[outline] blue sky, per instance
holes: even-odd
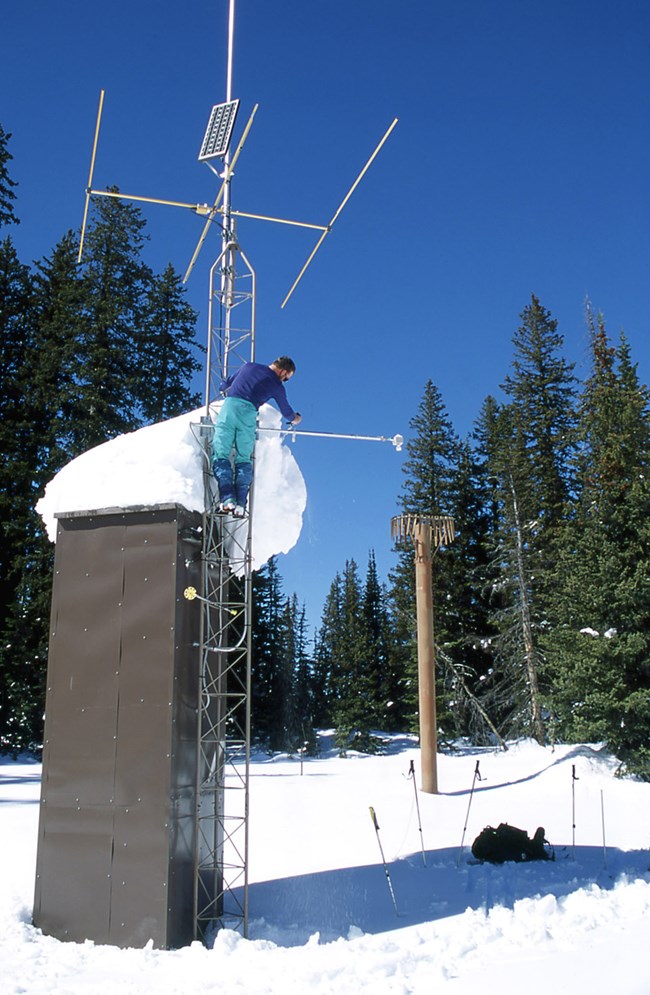
[[[553,312],[580,377],[588,372],[584,298],[603,311],[612,336],[626,331],[643,380],[650,380],[647,293],[650,258],[650,6],[643,0],[416,0],[237,0],[233,95],[241,100],[238,135],[256,102],[261,105],[232,182],[235,209],[326,224],[394,116],[400,122],[348,204],[285,310],[279,306],[316,240],[312,232],[253,221],[240,222],[239,239],[258,276],[258,360],[288,352],[299,366],[288,395],[309,430],[375,435],[406,434],[428,378],[435,381],[458,433],[468,433],[487,393],[497,393],[512,360],[511,339],[532,292]],[[109,5],[33,0],[4,9],[0,59],[1,124],[10,133],[20,226],[11,232],[23,262],[47,255],[66,231],[81,221],[100,88],[107,92],[93,185],[115,184],[127,192],[191,202],[213,201],[218,181],[197,156],[210,109],[225,98],[227,0],[115,0]],[[287,592],[298,591],[315,625],[331,579],[352,556],[364,571],[372,547],[384,578],[393,561],[389,527],[401,487],[404,455],[380,443],[298,439],[293,448],[307,482],[309,502],[299,546],[279,562]],[[159,270],[169,261],[183,274],[204,222],[189,212],[154,206],[144,209],[150,237],[146,259]],[[208,268],[220,251],[215,231],[190,279],[188,298],[200,313],[199,338],[206,336]]]

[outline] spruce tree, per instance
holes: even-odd
[[[304,607],[299,606],[297,595],[287,598],[282,593],[282,581],[274,558],[253,575],[252,680],[252,735],[272,751],[298,752],[307,744],[310,752],[315,752],[316,746],[313,717],[312,663],[307,647],[307,624]]]
[[[85,416],[79,400],[80,370],[88,315],[86,287],[77,259],[78,243],[75,235],[70,230],[58,244],[50,256],[36,263],[34,278],[34,304],[38,343],[37,361],[32,372],[34,390],[38,394],[40,448],[39,467],[39,485],[43,486],[70,460],[81,453],[76,426]]]
[[[485,685],[485,703],[508,735],[530,734],[541,743],[545,740],[540,677],[543,660],[541,633],[547,624],[547,607],[552,585],[558,530],[571,491],[570,462],[573,443],[575,382],[572,366],[561,356],[563,341],[555,320],[534,295],[521,316],[521,323],[513,337],[514,353],[511,370],[502,387],[511,400],[499,409],[493,402],[485,409],[481,436],[483,471],[493,483],[493,496],[488,505],[491,536],[490,568],[487,576],[496,600],[490,621],[499,633],[492,641],[495,665]]]
[[[425,384],[424,393],[416,414],[410,421],[411,435],[406,444],[407,458],[402,469],[406,477],[400,501],[403,513],[428,516],[454,515],[458,465],[460,454],[460,442],[453,428],[439,389],[430,380]],[[399,548],[399,563],[390,574],[390,593],[396,643],[395,652],[404,677],[404,710],[413,731],[418,727],[418,678],[414,552],[413,542],[408,541]],[[438,710],[439,724],[444,725],[449,697],[442,652],[457,634],[454,623],[451,592],[453,585],[453,547],[434,557],[433,576],[436,659],[439,679]]]
[[[76,394],[74,371],[83,299],[76,261],[76,241],[69,232],[49,259],[37,264],[35,273],[31,275],[30,332],[22,340],[22,368],[13,379],[13,385],[23,392],[20,411],[7,415],[15,440],[20,439],[20,452],[25,471],[20,478],[20,492],[13,504],[10,541],[16,571],[17,585],[3,632],[4,671],[11,674],[6,737],[14,749],[31,747],[41,742],[44,685],[47,655],[53,556],[54,551],[34,506],[45,485],[73,454],[66,447]],[[16,435],[22,417],[24,428]]]
[[[486,440],[491,478],[494,489],[494,503],[498,509],[488,568],[488,579],[495,601],[491,621],[496,630],[492,643],[494,666],[484,687],[485,706],[505,735],[531,735],[542,744],[545,738],[539,675],[542,657],[539,641],[540,623],[535,598],[533,565],[536,561],[536,520],[530,516],[534,499],[525,438],[517,409],[511,404],[499,409],[490,426],[490,437]]]
[[[25,598],[23,570],[30,542],[30,525],[35,497],[34,468],[37,464],[39,448],[36,400],[31,381],[36,352],[36,341],[31,274],[19,261],[11,239],[7,237],[0,244],[0,440],[3,456],[0,466],[0,750],[25,748],[32,744],[35,719],[30,700],[39,702],[39,696],[33,693],[40,680],[33,667],[26,676],[15,650],[14,632],[22,625],[22,608]]]
[[[446,645],[439,648],[449,695],[448,707],[443,717],[447,731],[456,737],[471,735],[475,741],[491,742],[495,734],[494,724],[479,700],[485,678],[493,664],[491,641],[496,632],[492,619],[492,610],[488,579],[490,543],[494,524],[492,517],[491,498],[483,461],[467,439],[460,445],[452,505],[455,524],[454,544],[447,552],[449,566],[446,593],[449,636]]]
[[[278,673],[281,665],[281,618],[284,600],[282,581],[277,566],[276,558],[272,557],[261,569],[253,574],[252,660],[252,690],[251,713],[252,734],[258,741],[267,745],[275,739],[280,705],[278,689],[279,685]]]
[[[8,236],[0,244],[0,440],[3,456],[0,471],[0,520],[2,531],[0,550],[0,627],[2,627],[17,584],[13,560],[24,536],[24,519],[31,495],[32,466],[35,460],[36,441],[31,422],[34,411],[30,386],[31,368],[34,355],[35,337],[32,304],[32,284],[28,268],[19,262],[12,240]]]
[[[363,614],[367,659],[367,667],[374,703],[377,728],[388,731],[397,731],[404,727],[403,681],[396,657],[386,588],[379,580],[374,551],[370,551],[366,577],[363,589]]]
[[[295,702],[296,728],[299,738],[299,749],[310,755],[317,755],[318,749],[314,705],[314,676],[313,659],[308,650],[308,626],[304,604],[300,607],[294,593],[292,610],[293,610],[294,644],[295,648],[294,681],[293,693]]]
[[[140,352],[147,311],[147,298],[152,286],[153,274],[142,258],[145,222],[138,209],[114,197],[94,199],[85,241],[83,267],[87,312],[81,349],[78,392],[79,400],[79,416],[74,426],[74,446],[79,451],[84,451],[113,437],[138,427],[142,422],[139,407],[146,392],[146,377],[141,362]]]
[[[378,717],[376,675],[372,669],[372,661],[363,609],[363,590],[356,561],[348,560],[342,577],[337,576],[331,587],[325,607],[316,656],[318,666],[328,659],[330,669],[331,717],[336,730],[336,743],[343,756],[350,749],[376,751],[380,744],[371,731],[377,728]]]
[[[540,524],[537,529],[540,540],[544,541],[549,529],[561,518],[570,489],[570,468],[575,420],[575,404],[576,384],[573,368],[562,356],[563,338],[557,329],[557,322],[534,295],[521,314],[521,323],[513,337],[514,353],[511,372],[504,381],[503,388],[516,412],[519,429],[529,463],[531,510]]]
[[[294,694],[294,673],[296,666],[296,646],[294,622],[294,614],[295,604],[291,598],[286,598],[283,603],[279,618],[277,655],[272,692],[273,710],[270,725],[269,746],[272,751],[293,752],[299,748],[301,738]]]
[[[297,594],[285,600],[280,619],[279,641],[280,645],[276,684],[276,704],[277,710],[271,730],[270,749],[296,753],[306,749],[314,753],[316,740],[311,715],[310,663],[306,649],[306,623],[304,611],[299,605]]]
[[[329,728],[333,723],[334,701],[334,661],[337,657],[340,635],[343,626],[342,589],[342,578],[338,572],[330,586],[323,608],[320,626],[315,634],[314,657],[314,720],[317,728]]]
[[[10,224],[20,224],[19,220],[15,215],[13,203],[16,196],[14,190],[18,183],[10,178],[8,165],[13,158],[7,147],[12,134],[5,132],[0,123],[0,228]]]
[[[566,522],[559,547],[551,614],[553,625],[545,640],[548,662],[549,704],[559,736],[573,741],[604,740],[630,770],[650,780],[650,580],[650,392],[640,381],[624,336],[616,349],[610,343],[602,315],[594,316],[589,308],[587,316],[591,334],[592,372],[585,385],[580,406],[579,451],[576,463],[579,495],[574,514]]]
[[[424,393],[416,414],[409,423],[411,434],[406,444],[407,458],[403,466],[403,472],[406,478],[402,489],[401,506],[405,514],[447,515],[453,499],[455,467],[458,459],[459,440],[453,428],[441,394],[430,379],[425,385]]]
[[[195,338],[197,314],[185,299],[185,291],[180,277],[169,263],[162,275],[153,277],[146,296],[144,317],[138,347],[141,378],[141,387],[138,398],[138,410],[144,423],[156,423],[196,408],[200,403],[201,395],[189,389],[193,376],[202,367],[196,356],[198,347]]]

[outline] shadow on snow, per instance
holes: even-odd
[[[471,853],[466,847],[459,861],[459,848],[427,851],[425,867],[422,852],[392,862],[388,868],[397,908],[396,913],[384,868],[379,864],[334,870],[251,884],[249,888],[250,938],[270,940],[282,946],[302,945],[317,932],[322,942],[351,937],[357,930],[373,934],[419,924],[463,913],[468,909],[488,911],[496,906],[511,908],[518,900],[553,895],[559,899],[579,889],[595,885],[604,890],[610,890],[621,875],[650,880],[650,850],[622,851],[608,847],[605,858],[602,847],[576,847],[574,860],[571,847],[555,847],[556,860],[497,865],[468,863]]]

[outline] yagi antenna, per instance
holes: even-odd
[[[284,308],[324,240],[331,230],[334,223],[337,219],[349,199],[398,122],[396,117],[387,130],[377,146],[346,195],[320,237],[285,298],[280,308]]]
[[[159,204],[187,209],[208,218],[198,245],[187,271],[183,283],[187,280],[210,225],[218,209],[226,185],[232,174],[237,159],[242,149],[259,105],[255,105],[231,163],[223,175],[223,181],[212,208],[207,204],[201,204],[129,194],[115,191],[93,189],[92,184],[105,91],[101,90],[94,137],[78,255],[78,262],[81,263],[90,199],[92,195],[117,199]],[[231,137],[239,101],[231,101],[226,104],[213,107],[204,138],[199,159],[211,166],[207,160],[225,155]]]
[[[77,262],[81,262],[91,195],[185,208],[207,218],[182,282],[187,282],[212,224],[217,214],[224,211],[222,201],[226,188],[250,130],[259,105],[255,104],[232,159],[221,174],[211,165],[211,160],[224,157],[229,147],[239,104],[239,100],[230,100],[225,103],[213,106],[203,140],[198,158],[209,166],[222,181],[213,205],[193,203],[128,194],[116,191],[94,189],[92,186],[105,91],[101,89],[94,137]],[[281,308],[285,307],[320,247],[353,193],[398,122],[395,117],[330,220],[326,225],[255,214],[229,209],[229,215],[313,229],[321,232],[320,237],[282,303]]]
[[[351,196],[398,122],[396,117],[385,133],[327,225],[316,224],[244,212],[230,209],[230,214],[234,216],[266,221],[318,230],[322,233],[310,255],[281,305],[284,308],[327,235]],[[214,218],[220,209],[219,205],[225,185],[230,176],[249,130],[254,114],[257,109],[257,104],[229,168],[224,175],[224,182],[207,220],[183,280],[186,284]],[[213,126],[211,118],[204,141],[205,147],[211,127],[217,127],[217,123]]]

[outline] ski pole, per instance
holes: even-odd
[[[603,849],[603,854],[604,866],[606,869],[607,865],[606,842],[605,835],[605,819],[604,796],[603,790],[601,788],[601,817],[602,827]]]
[[[414,762],[411,758],[408,777],[412,776],[415,796],[415,800],[418,822],[418,827],[420,835],[423,861],[424,866],[426,867],[426,859],[421,819],[419,806],[419,802],[414,767]]]
[[[389,890],[396,915],[399,916],[396,900],[383,850],[379,833],[379,827],[374,808],[370,805],[370,809],[371,818],[373,822],[381,855]]]
[[[477,779],[482,780],[479,768],[481,762],[477,759],[476,763],[470,794],[463,831],[458,857],[457,864],[460,864],[460,860],[462,855],[464,845],[464,841],[468,823],[475,785]]]
[[[572,765],[572,847],[573,859],[575,862],[575,832],[576,828],[575,809],[575,782],[579,779],[576,775],[575,771],[576,771],[575,765]]]

